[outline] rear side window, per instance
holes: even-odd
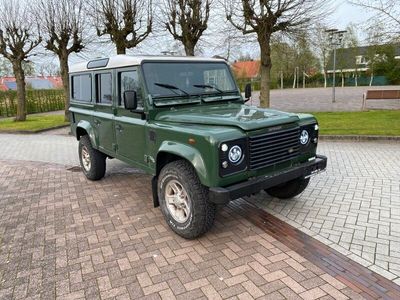
[[[123,95],[125,91],[131,91],[133,90],[137,92],[138,103],[138,107],[143,107],[143,102],[141,94],[141,89],[139,83],[138,75],[137,71],[133,70],[131,71],[126,71],[118,73],[119,81],[119,106],[124,106]]]
[[[100,74],[96,74],[96,90],[97,92],[96,99],[98,103],[107,104],[111,104],[112,102],[112,78],[111,73],[104,73]]]
[[[71,86],[72,94],[72,99],[79,101],[87,102],[91,102],[91,89],[92,91],[91,75],[89,74],[84,74],[80,75],[76,75],[72,76],[72,88]]]

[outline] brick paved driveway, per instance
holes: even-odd
[[[127,299],[131,298],[166,299],[230,298],[247,299],[262,297],[266,299],[313,299],[317,298],[332,299],[360,298],[356,293],[233,212],[227,207],[219,212],[215,226],[209,234],[197,240],[190,241],[180,238],[169,230],[163,220],[159,209],[151,208],[150,177],[136,174],[115,174],[97,182],[88,182],[81,172],[71,172],[59,165],[30,162],[4,161],[0,162],[0,298],[65,299]]]
[[[87,183],[81,174],[66,171],[63,166],[3,162],[0,177],[0,221],[6,223],[0,223],[0,270],[10,270],[1,273],[4,281],[8,272],[18,272],[19,268],[30,270],[32,265],[37,273],[45,267],[43,255],[47,256],[47,248],[52,249],[50,257],[56,259],[57,245],[47,246],[46,232],[51,232],[52,244],[57,240],[56,234],[59,229],[65,239],[71,238],[71,245],[81,253],[89,255],[92,266],[97,264],[90,250],[79,250],[85,238],[97,234],[97,239],[101,236],[111,243],[123,228],[129,237],[139,234],[139,238],[127,241],[137,253],[136,242],[146,247],[151,244],[151,251],[158,251],[157,245],[142,240],[150,236],[153,241],[152,235],[168,236],[174,241],[166,242],[173,252],[179,250],[174,256],[180,256],[180,247],[186,248],[188,244],[167,232],[158,210],[150,207],[148,178],[114,160],[109,163],[111,170],[105,180],[100,183]],[[310,187],[298,198],[287,201],[278,201],[263,193],[249,200],[357,261],[399,284],[399,249],[400,197],[399,186],[400,162],[393,159],[400,156],[398,144],[378,142],[370,143],[324,142],[320,144],[320,153],[325,154],[329,157],[328,171],[313,180]],[[77,165],[76,144],[71,136],[57,135],[26,136],[0,135],[1,159],[31,160],[69,165]],[[224,239],[223,227],[233,222],[234,226],[224,245],[232,241],[241,246],[233,248],[249,254],[244,258],[237,254],[242,260],[255,259],[253,255],[264,249],[247,250],[244,234],[240,233],[249,223],[232,215],[227,208],[222,212],[214,232],[203,239],[211,241],[210,247]],[[131,224],[137,213],[142,220],[159,223],[154,232],[144,236],[147,226],[136,228],[139,223]],[[31,258],[40,257],[39,266],[24,259],[20,268],[18,259],[25,254]],[[115,234],[116,215],[121,219],[120,210],[125,218]],[[5,175],[15,175],[16,179],[11,182],[5,181]],[[1,285],[2,292],[10,291],[11,286]],[[255,235],[260,234],[268,242],[268,237],[253,228]],[[64,254],[68,247],[65,240],[61,248]],[[170,246],[177,241],[184,244],[176,248]],[[141,270],[156,261],[147,260]],[[19,250],[18,254],[12,254],[10,246]],[[151,215],[152,221],[142,218],[147,213]],[[86,263],[77,259],[83,270]],[[29,241],[27,246],[22,243],[23,237]],[[284,252],[288,249],[281,246],[275,246]],[[240,243],[234,239],[235,234],[241,238]],[[14,257],[14,264],[7,263],[10,258]],[[230,269],[240,265],[228,265],[228,274]],[[137,205],[141,212],[132,212]],[[247,276],[249,280],[257,285],[257,281]],[[39,282],[44,278],[42,273],[34,276],[42,278]],[[28,226],[17,225],[28,221]],[[29,282],[20,279],[29,287]],[[103,230],[99,236],[99,226]],[[75,271],[79,273],[77,262]],[[165,232],[157,231],[162,227]],[[12,218],[16,214],[17,222]],[[217,251],[222,251],[221,245]]]
[[[327,172],[313,178],[310,185],[301,196],[290,200],[281,200],[272,198],[264,193],[250,198],[251,201],[289,223],[327,244],[356,261],[400,285],[400,159],[400,147],[398,142],[389,143],[381,142],[321,142],[319,152],[329,157]]]

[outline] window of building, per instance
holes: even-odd
[[[76,75],[72,76],[72,84],[71,88],[72,92],[72,99],[74,100],[87,102],[91,102],[91,89],[92,91],[91,75],[89,74],[84,74],[80,75]]]
[[[359,55],[361,56],[356,56],[356,64],[358,65],[365,64],[367,63],[366,58],[365,56]]]
[[[143,107],[143,102],[141,94],[141,89],[139,83],[138,75],[137,71],[131,70],[133,71],[127,71],[121,72],[117,75],[119,75],[119,106],[124,106],[123,96],[124,92],[129,90],[133,90],[137,92],[138,106],[139,108]]]
[[[96,90],[97,91],[96,100],[98,103],[107,104],[111,104],[112,102],[112,78],[111,73],[104,73],[100,74],[96,74]]]

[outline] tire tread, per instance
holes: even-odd
[[[161,170],[159,178],[161,178],[167,173],[172,172],[178,175],[178,172],[186,180],[188,185],[191,187],[190,194],[197,195],[197,199],[192,198],[192,202],[196,201],[196,203],[191,204],[196,206],[197,209],[193,212],[193,219],[196,224],[190,227],[190,230],[183,232],[178,230],[174,227],[170,226],[176,233],[187,239],[194,239],[206,233],[213,225],[216,213],[216,208],[215,204],[208,202],[208,189],[202,185],[192,166],[186,160],[177,160],[168,164]]]
[[[304,179],[306,178],[297,178],[288,182],[268,189],[265,191],[271,196],[276,197],[282,199],[287,199],[292,198],[298,195],[303,192],[308,185],[310,180],[310,178]]]

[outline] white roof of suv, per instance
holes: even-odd
[[[70,73],[80,72],[93,70],[98,69],[102,69],[119,68],[123,67],[140,65],[144,61],[176,61],[199,62],[226,62],[222,59],[194,57],[182,56],[184,57],[172,56],[138,56],[122,55],[119,55],[108,58],[101,58],[93,60],[72,65],[70,68]],[[99,67],[89,67],[88,69],[88,64],[92,64],[94,65],[98,62],[100,62]]]

